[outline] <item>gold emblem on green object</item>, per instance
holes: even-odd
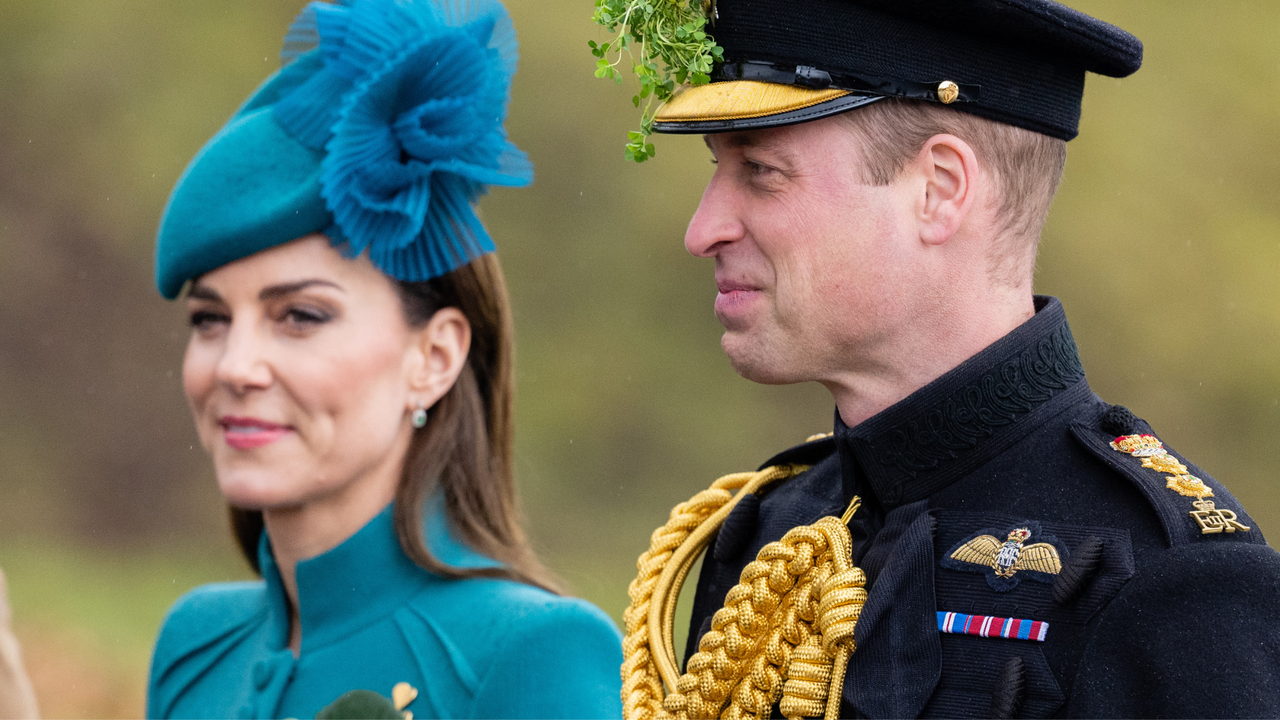
[[[396,710],[403,712],[405,720],[413,720],[412,712],[404,709],[418,697],[419,691],[407,682],[399,682],[393,687],[392,694],[392,699]]]

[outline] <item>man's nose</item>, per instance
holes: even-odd
[[[730,184],[718,170],[705,189],[698,208],[690,222],[685,237],[685,246],[688,252],[697,257],[715,257],[725,245],[741,239],[744,234],[744,226],[736,210],[737,204]]]

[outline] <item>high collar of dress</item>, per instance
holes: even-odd
[[[836,410],[835,431],[846,495],[865,485],[856,480],[861,475],[883,507],[892,508],[923,499],[942,489],[1000,452],[1050,416],[1054,407],[1088,390],[1082,365],[1061,304],[1056,298],[1036,295],[1034,316],[965,362],[890,407],[854,427],[845,426]]]
[[[393,505],[388,505],[362,528],[338,546],[318,556],[299,562],[296,567],[303,652],[328,645],[386,617],[414,596],[434,583],[451,582],[416,565],[403,551],[396,535],[393,520]],[[442,500],[438,495],[427,503],[424,514],[424,533],[428,547],[438,560],[455,567],[494,567],[500,564],[470,549],[452,534]],[[260,567],[266,583],[274,635],[282,648],[287,643],[289,619],[287,599],[267,534],[263,532],[259,548]]]

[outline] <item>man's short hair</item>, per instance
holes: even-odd
[[[992,250],[989,267],[995,279],[1016,284],[1033,268],[1036,245],[1065,166],[1067,142],[1037,132],[990,120],[933,103],[887,98],[842,115],[861,140],[864,181],[877,185],[890,184],[932,136],[951,133],[969,143],[988,172],[993,175],[1001,201],[997,210],[1000,226],[999,236]]]

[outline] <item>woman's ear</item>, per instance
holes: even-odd
[[[922,180],[923,197],[919,198],[918,213],[921,240],[927,244],[940,245],[951,239],[959,229],[971,210],[975,199],[979,168],[976,154],[968,143],[953,135],[941,134],[934,136],[927,141],[915,160],[916,169]]]
[[[431,407],[451,389],[466,364],[471,338],[471,327],[465,315],[456,307],[446,307],[437,311],[426,324],[411,331],[410,339],[407,407],[411,410]]]

